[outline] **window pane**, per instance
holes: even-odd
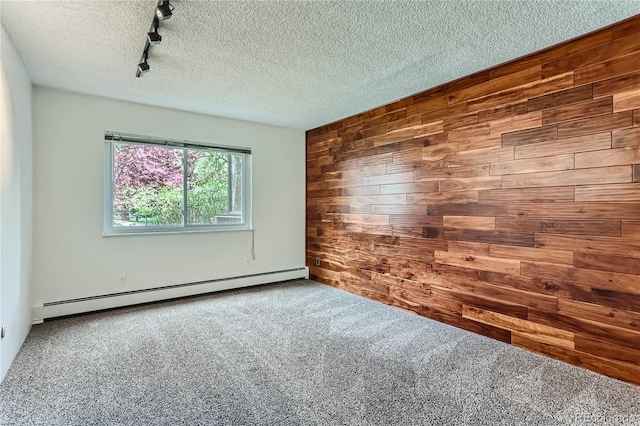
[[[163,147],[122,143],[113,143],[113,227],[146,226],[171,226],[182,225],[183,219],[183,159],[183,150]]]
[[[237,163],[240,155],[210,151],[188,150],[187,191],[187,225],[194,225],[233,224],[243,223],[241,201],[236,200],[236,187],[241,185],[241,181],[237,182],[237,176],[242,174],[242,165]]]

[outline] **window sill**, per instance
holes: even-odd
[[[149,235],[183,234],[219,232],[239,232],[248,231],[250,232],[254,230],[252,227],[217,227],[213,228],[202,228],[186,229],[182,228],[178,229],[164,229],[140,231],[114,232],[103,232],[102,236],[105,237],[138,236]]]

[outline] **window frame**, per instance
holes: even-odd
[[[104,185],[103,236],[109,236],[147,234],[235,231],[252,230],[252,197],[251,184],[252,152],[250,148],[206,144],[191,142],[156,138],[152,137],[111,132],[106,131],[104,139]],[[114,143],[123,143],[135,145],[143,145],[182,150],[183,184],[182,223],[177,225],[139,226],[129,226],[117,227],[113,226],[114,214],[113,202],[115,189],[113,180],[114,164]],[[187,224],[187,174],[188,150],[199,150],[209,152],[220,152],[230,154],[242,154],[242,223],[216,224]]]

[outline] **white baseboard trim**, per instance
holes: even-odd
[[[83,298],[34,304],[32,308],[32,324],[41,324],[44,319],[121,307],[145,303],[203,294],[226,290],[296,279],[309,278],[309,270],[306,266],[300,268],[234,277],[191,283],[181,284],[155,288],[130,291]]]

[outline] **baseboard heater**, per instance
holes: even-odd
[[[298,268],[239,276],[165,286],[114,293],[73,299],[49,302],[33,305],[32,310],[33,324],[43,323],[44,319],[114,308],[183,297],[203,294],[276,282],[303,278],[308,279],[309,275],[308,267]]]

